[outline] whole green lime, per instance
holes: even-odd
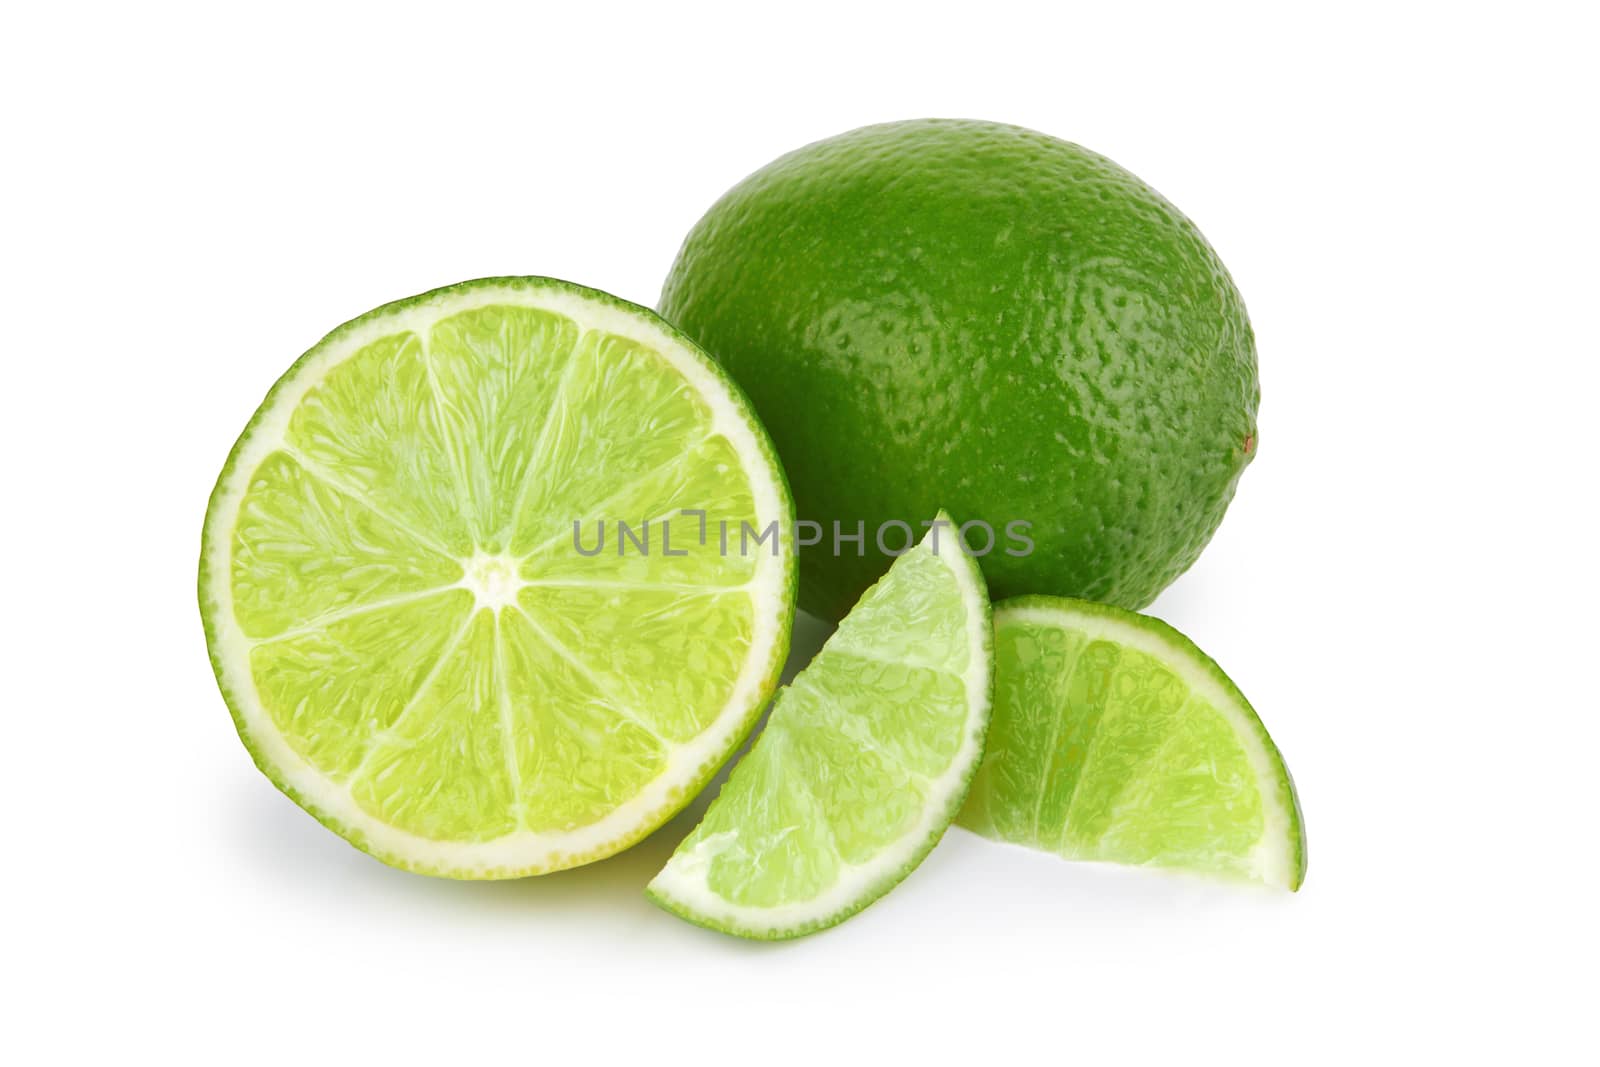
[[[964,538],[980,558],[994,598],[1044,592],[1141,608],[1193,563],[1214,532],[1255,449],[1259,392],[1254,339],[1241,297],[1216,254],[1192,222],[1137,177],[1092,151],[1030,130],[980,121],[918,120],[865,127],[794,151],[754,173],[721,198],[688,235],[662,291],[660,310],[723,363],[748,394],[772,435],[791,482],[802,529],[801,605],[814,613],[839,618],[909,540],[900,522],[915,528],[943,506],[967,525]]]

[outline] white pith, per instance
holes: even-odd
[[[986,592],[979,587],[975,564],[958,552],[935,552],[955,579],[966,611],[965,626],[968,638],[969,666],[964,679],[968,713],[962,743],[946,771],[931,782],[918,821],[910,831],[864,864],[841,863],[839,879],[823,893],[810,899],[767,908],[740,906],[715,893],[706,881],[710,863],[717,850],[716,834],[702,841],[695,849],[678,851],[649,885],[654,893],[704,922],[760,937],[782,934],[831,917],[852,907],[886,879],[904,871],[932,836],[943,832],[981,754],[990,707],[992,658],[985,652],[990,640]]]
[[[282,385],[241,444],[208,513],[206,535],[208,558],[204,588],[220,681],[261,761],[306,805],[364,839],[364,847],[386,859],[431,872],[468,877],[538,873],[603,855],[655,826],[685,801],[684,791],[709,773],[709,765],[726,755],[758,710],[781,659],[780,641],[788,622],[787,572],[792,546],[782,491],[771,470],[760,437],[727,385],[693,352],[646,317],[564,288],[507,284],[451,290],[358,323],[304,361]],[[483,842],[454,842],[421,837],[372,817],[355,802],[348,788],[310,765],[283,739],[261,701],[249,667],[250,640],[235,621],[229,566],[232,532],[242,498],[260,462],[283,445],[290,418],[305,394],[346,358],[381,337],[408,330],[425,340],[432,325],[442,318],[490,303],[541,308],[567,316],[583,330],[599,330],[635,340],[659,353],[703,399],[712,413],[711,433],[725,436],[741,459],[752,495],[759,529],[776,522],[780,529],[780,553],[755,553],[755,574],[742,586],[755,604],[750,647],[730,696],[710,727],[689,741],[668,750],[664,769],[638,793],[596,822],[562,834],[521,830]],[[460,585],[474,593],[477,610],[508,607],[524,583],[499,557],[478,556],[462,561],[465,573]]]
[[[1290,817],[1293,803],[1280,780],[1281,763],[1262,740],[1262,729],[1255,717],[1206,670],[1185,669],[1193,662],[1194,653],[1160,634],[1108,616],[1034,604],[997,607],[994,616],[996,632],[1010,624],[1032,624],[1074,631],[1142,652],[1176,669],[1193,692],[1226,718],[1249,761],[1262,799],[1263,832],[1246,857],[1249,875],[1270,885],[1292,887],[1296,876]]]
[[[463,575],[460,585],[472,593],[475,599],[475,609],[497,611],[517,604],[517,593],[529,584],[520,575],[519,560],[508,554],[488,554],[479,552],[463,563]]]

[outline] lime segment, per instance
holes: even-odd
[[[1304,829],[1297,798],[1283,759],[1250,705],[1218,667],[1188,640],[1160,621],[1108,606],[1050,597],[1021,597],[996,606],[996,702],[989,744],[959,824],[993,838],[1043,849],[1068,858],[1165,867],[1250,879],[1291,889],[1299,888],[1305,872]]]
[[[765,730],[699,824],[648,888],[653,900],[690,921],[739,936],[766,939],[793,937],[837,924],[882,896],[921,862],[953,819],[977,763],[989,714],[992,642],[986,593],[978,570],[947,528],[936,551],[937,526],[920,545],[899,559],[867,593],[808,667],[778,697]]]

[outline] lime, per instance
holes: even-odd
[[[982,748],[991,702],[992,638],[988,601],[981,575],[946,525],[934,525],[921,543],[897,559],[884,577],[869,590],[810,664],[780,693],[764,731],[733,773],[703,819],[648,888],[653,901],[694,923],[745,938],[788,939],[835,925],[877,900],[910,873],[933,848],[961,806]]]
[[[1295,890],[1304,878],[1306,858],[1303,824],[1295,789],[1281,755],[1248,702],[1218,666],[1182,635],[1158,620],[1103,605],[1031,595],[995,606],[996,688],[994,720],[985,755],[959,823],[985,836],[1047,850],[1068,858],[1166,867],[1251,879]]]
[[[941,505],[981,526],[967,531],[995,597],[1044,592],[1142,607],[1196,559],[1218,525],[1256,446],[1257,368],[1253,337],[1242,301],[1222,263],[1193,224],[1137,177],[1091,151],[1032,131],[988,122],[924,120],[865,127],[800,149],[764,167],[723,196],[689,233],[660,295],[661,312],[705,346],[747,391],[785,460],[801,519],[821,523],[821,542],[801,550],[801,604],[836,619],[888,563],[875,535],[890,520],[914,521]]]
[[[610,854],[641,838],[688,802],[746,735],[775,685],[787,647],[793,600],[792,505],[768,440],[737,390],[694,345],[650,312],[593,290],[540,277],[473,281],[384,306],[340,327],[302,357],[273,388],[234,447],[209,502],[200,566],[199,599],[214,669],[247,750],[275,784],[319,820],[386,863],[424,873],[465,878],[513,877],[572,866]],[[773,534],[747,552],[720,549],[722,524]]]

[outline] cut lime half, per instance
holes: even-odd
[[[775,684],[787,649],[794,593],[791,502],[772,446],[740,393],[695,345],[649,311],[580,286],[538,277],[468,282],[384,306],[333,331],[275,385],[239,439],[214,489],[205,523],[199,580],[200,607],[216,675],[244,743],[265,775],[321,821],[382,861],[418,872],[464,878],[514,877],[568,867],[613,853],[644,836],[688,802],[749,731]]]
[[[814,659],[778,697],[765,730],[733,773],[703,819],[647,889],[653,901],[696,924],[744,937],[770,940],[794,937],[837,924],[878,899],[914,869],[935,845],[958,811],[981,753],[991,700],[992,631],[984,581],[943,514],[935,527],[867,592]]]
[[[1300,886],[1307,866],[1303,823],[1294,787],[1283,758],[1249,703],[1219,667],[1182,634],[1158,620],[1101,604],[1030,595],[996,605],[996,691],[994,719],[985,755],[959,823],[987,837],[1046,850],[1067,858],[1164,867],[1248,879],[1293,890]]]

